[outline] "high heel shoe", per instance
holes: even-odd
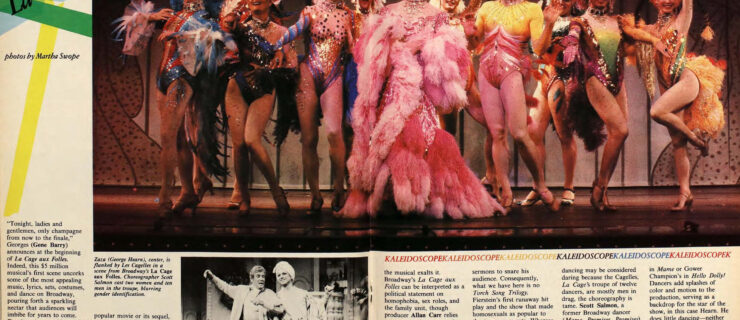
[[[540,198],[550,212],[555,212],[559,211],[560,205],[560,201],[556,201],[555,198],[548,188],[544,191],[538,193],[539,198]]]
[[[501,214],[505,216],[507,215],[511,212],[514,200],[513,195],[504,196],[503,193],[500,198],[501,199],[500,203],[504,210],[505,211]]]
[[[229,201],[227,205],[227,209],[230,210],[235,210],[239,208],[240,206],[240,202],[238,201]]]
[[[286,193],[282,187],[278,187],[277,192],[273,191],[272,195],[275,202],[277,206],[277,208],[279,215],[283,216],[287,216],[289,214],[290,210],[290,206],[287,200],[287,198]]]
[[[242,196],[241,192],[237,192],[237,187],[235,186],[234,190],[233,190],[229,201],[227,205],[227,209],[230,210],[235,210],[239,209],[241,202]]]
[[[481,183],[489,194],[493,194],[494,193],[493,186],[486,176],[485,178],[485,176],[481,179]]]
[[[692,194],[691,193],[685,194],[686,193],[681,193],[678,200],[673,207],[671,207],[670,211],[675,212],[679,212],[685,210],[690,210],[693,203],[694,198]]]
[[[604,210],[603,197],[604,190],[603,186],[599,185],[595,179],[592,186],[591,198],[590,196],[590,202],[592,206],[595,210],[599,212],[603,212]]]
[[[162,216],[168,215],[172,213],[173,209],[173,202],[170,200],[159,203],[158,208],[159,215]]]
[[[522,200],[519,204],[520,206],[525,207],[529,207],[534,205],[541,200],[542,200],[542,198],[538,192],[535,189],[531,189],[529,193],[524,200]]]
[[[240,201],[239,206],[238,217],[243,218],[249,216],[251,207],[251,202],[249,198]]]
[[[570,206],[574,204],[575,198],[575,193],[574,189],[569,188],[565,188],[561,200],[561,206]],[[565,196],[565,192],[570,192],[574,195],[571,197],[567,197]]]
[[[180,197],[172,208],[173,214],[180,215],[188,208],[192,209],[193,215],[195,212],[195,210],[200,201],[197,195],[193,194],[188,194],[190,195],[185,195]]]
[[[159,203],[158,210],[159,214],[153,225],[154,231],[158,231],[162,230],[165,221],[172,216],[173,212],[173,204],[171,200]]]
[[[322,197],[318,197],[320,198],[312,198],[312,200],[308,211],[307,214],[312,216],[319,215],[321,214],[322,206],[323,208],[323,203],[324,201]]]
[[[198,186],[197,193],[197,197],[199,202],[201,202],[204,197],[205,193],[210,191],[210,194],[213,195],[215,194],[213,188],[213,183],[209,180],[205,180]]]
[[[616,211],[617,209],[615,206],[611,205],[608,199],[607,194],[607,187],[603,185],[599,185],[596,179],[593,183],[592,193],[590,200],[592,206],[596,210],[600,212],[611,211]]]
[[[617,207],[611,204],[609,201],[607,193],[608,192],[608,188],[607,186],[603,186],[603,192],[602,201],[604,208],[605,211],[617,211]]]
[[[343,192],[342,194],[335,194],[334,198],[332,200],[331,206],[333,213],[338,213],[343,207],[346,200],[346,199]]]

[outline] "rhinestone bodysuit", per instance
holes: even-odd
[[[324,0],[313,6],[306,7],[302,12],[297,22],[287,30],[283,36],[275,45],[275,49],[280,49],[283,45],[292,41],[305,32],[308,39],[308,53],[306,62],[314,80],[315,86],[318,92],[322,93],[342,74],[345,52],[348,47],[349,32],[351,32],[352,16],[350,10],[340,2],[332,2],[328,0]]]

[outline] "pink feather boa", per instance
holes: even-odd
[[[384,198],[388,180],[393,182],[393,196],[399,211],[425,213],[436,218],[442,218],[445,211],[453,218],[492,216],[496,202],[487,195],[473,173],[466,167],[453,138],[440,129],[435,129],[436,137],[427,157],[425,134],[417,115],[423,103],[429,102],[442,113],[449,113],[467,105],[466,83],[470,60],[462,32],[445,24],[439,26],[432,32],[421,32],[406,38],[401,18],[392,14],[371,16],[355,48],[354,56],[358,66],[358,96],[355,103],[352,120],[355,137],[351,155],[347,163],[352,191],[340,215],[349,218],[361,217],[368,213],[373,216],[377,213]],[[433,177],[443,179],[440,186],[432,186]],[[441,154],[432,156],[434,149]],[[444,190],[449,185],[455,190]],[[439,143],[452,144],[440,147]]]

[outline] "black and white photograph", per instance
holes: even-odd
[[[262,257],[244,258],[205,258],[183,257],[181,261],[182,269],[182,319],[187,320],[334,320],[368,320],[368,258],[266,258]]]

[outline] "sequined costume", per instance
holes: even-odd
[[[284,45],[294,40],[300,35],[307,31],[308,47],[308,54],[305,61],[313,77],[316,90],[322,94],[342,73],[344,69],[344,58],[347,47],[348,37],[348,30],[343,26],[351,24],[352,12],[340,2],[334,3],[327,0],[322,0],[317,5],[304,8],[297,22],[287,30],[283,36],[275,45],[275,49],[280,49]]]
[[[350,177],[350,195],[340,215],[351,218],[377,214],[383,201],[392,199],[397,209],[404,214],[414,212],[441,219],[446,215],[454,219],[491,216],[495,209],[503,210],[487,193],[476,177],[465,164],[453,136],[438,127],[437,109],[447,113],[467,105],[466,74],[470,64],[464,34],[448,25],[448,15],[442,12],[427,16],[403,17],[401,11],[411,2],[405,1],[384,8],[379,14],[371,17],[365,32],[355,46],[355,58],[358,64],[359,77],[358,82],[359,93],[353,114],[352,124],[355,135],[352,151],[347,164]]]
[[[664,32],[660,39],[669,51],[668,57],[656,51],[655,56],[656,65],[659,73],[658,81],[665,88],[669,88],[678,82],[684,70],[689,70],[696,75],[700,85],[699,95],[683,113],[684,121],[690,130],[698,129],[715,138],[725,125],[723,106],[719,94],[721,90],[724,78],[724,72],[718,63],[705,56],[696,56],[692,54],[687,54],[686,50],[687,42],[686,37],[680,37],[678,30],[670,29]]]
[[[260,22],[252,18],[249,11],[241,12],[233,27],[227,26],[227,31],[233,34],[238,46],[238,63],[231,76],[236,82],[247,105],[261,97],[274,91],[276,95],[278,108],[278,118],[274,133],[278,144],[282,143],[290,130],[297,131],[299,125],[297,120],[296,97],[297,81],[298,77],[297,70],[292,66],[269,69],[270,63],[275,56],[270,42],[266,38],[275,39],[284,33],[285,28],[275,23],[271,19],[265,22]],[[292,48],[286,47],[283,49],[293,55]]]
[[[484,3],[477,13],[475,25],[478,30],[483,30],[484,36],[482,47],[479,70],[494,87],[498,88],[506,77],[512,73],[518,72],[527,78],[531,65],[528,46],[528,40],[539,38],[543,30],[544,19],[542,11],[539,5],[525,1],[507,5],[500,1],[490,1]]]
[[[618,95],[622,87],[623,73],[623,54],[622,33],[618,30],[602,29],[594,30],[586,19],[579,17],[572,19],[569,34],[560,42],[565,46],[578,46],[578,55],[570,65],[573,79],[566,86],[566,96],[569,107],[566,124],[575,130],[576,134],[584,141],[585,147],[588,151],[596,150],[606,139],[606,135],[603,131],[604,123],[591,104],[585,89],[586,81],[592,77],[596,79],[614,96]]]
[[[164,50],[157,80],[157,86],[162,93],[166,93],[168,86],[175,80],[179,78],[185,79],[196,92],[198,87],[194,80],[195,75],[199,74],[206,58],[202,53],[208,49],[196,43],[186,41],[197,36],[183,37],[179,37],[175,35],[181,35],[198,30],[204,30],[217,33],[221,32],[219,25],[210,19],[209,13],[204,10],[193,11],[185,9],[178,12],[171,18],[165,24],[163,32],[172,34],[164,44]],[[214,65],[207,65],[208,71],[212,74]],[[213,54],[218,55],[220,50],[208,50]],[[213,63],[217,63],[217,58],[209,62]]]
[[[564,65],[562,50],[556,50],[561,47],[559,44],[560,39],[568,35],[570,29],[571,17],[559,17],[558,18],[554,25],[552,33],[552,40],[551,45],[547,50],[545,55],[550,54],[552,61],[545,61],[554,69],[554,73],[550,78],[548,84],[547,82],[545,92],[549,91],[553,83],[558,80],[567,83],[571,76],[571,69]]]
[[[193,103],[189,106],[184,118],[186,138],[189,144],[208,172],[219,178],[227,175],[228,171],[218,158],[224,153],[216,138],[225,128],[225,121],[220,115],[218,105],[225,93],[226,83],[224,77],[219,76],[226,51],[235,48],[235,44],[228,34],[223,33],[218,24],[210,19],[210,15],[200,6],[186,6],[166,22],[163,32],[169,34],[164,46],[164,50],[156,85],[163,94],[167,94],[170,86],[177,79],[184,79],[193,90]]]
[[[623,65],[621,60],[624,55],[622,51],[622,37],[620,32],[606,29],[594,30],[585,18],[574,18],[571,23],[570,28],[570,34],[565,38],[574,39],[570,41],[578,42],[579,50],[578,61],[583,72],[578,74],[579,80],[584,82],[592,76],[599,80],[613,95],[617,95],[620,91],[623,78]]]

